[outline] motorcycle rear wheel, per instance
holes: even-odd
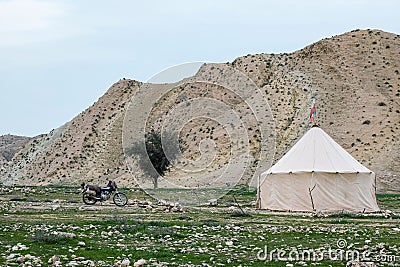
[[[128,201],[128,199],[125,193],[117,192],[119,193],[116,193],[113,197],[113,201],[117,206],[121,206],[121,207],[126,205]]]
[[[93,195],[88,193],[84,193],[82,197],[84,203],[88,205],[94,205],[97,201],[97,199]]]

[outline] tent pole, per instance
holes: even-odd
[[[315,211],[315,207],[313,199],[312,192],[315,188],[317,184],[315,183],[312,189],[308,188],[311,201],[313,211]],[[314,178],[314,170],[312,173],[312,178]]]
[[[309,193],[311,201],[313,211],[315,211],[314,200],[313,202],[312,192],[315,188],[316,187],[316,183],[312,189],[309,188],[308,191],[309,189]]]
[[[259,209],[261,205],[260,204],[260,175],[258,175],[257,180],[257,198],[256,205],[256,209]]]

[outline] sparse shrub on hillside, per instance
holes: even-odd
[[[171,147],[169,148],[164,147],[164,150],[162,145],[166,146],[174,144],[172,135],[168,133],[163,136],[163,141],[161,135],[158,131],[151,130],[145,134],[145,150],[144,152],[141,143],[135,143],[129,148],[125,151],[128,156],[137,156],[141,168],[143,172],[151,178],[153,183],[154,188],[158,188],[158,181],[159,177],[164,175],[168,170],[168,169],[171,164],[171,160],[175,160],[177,155],[179,151]],[[169,151],[168,158],[164,151]],[[150,163],[152,166],[149,165],[148,159],[150,159]],[[182,151],[182,147],[178,148]]]

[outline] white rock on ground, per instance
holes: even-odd
[[[139,267],[144,265],[148,263],[147,262],[145,259],[141,259],[139,260],[134,263],[134,267]]]
[[[121,267],[126,267],[130,266],[130,260],[126,258],[127,259],[122,260],[121,265]]]
[[[58,255],[53,255],[53,256],[49,258],[48,262],[49,264],[53,264],[58,261],[60,260],[58,259],[60,259]]]
[[[228,246],[232,246],[233,245],[233,241],[226,241],[225,245],[226,244]]]

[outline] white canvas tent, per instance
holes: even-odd
[[[262,209],[293,211],[332,211],[371,212],[378,211],[375,194],[375,174],[355,159],[326,133],[318,127],[313,127],[272,167],[260,175],[260,182],[258,190],[258,207]]]

